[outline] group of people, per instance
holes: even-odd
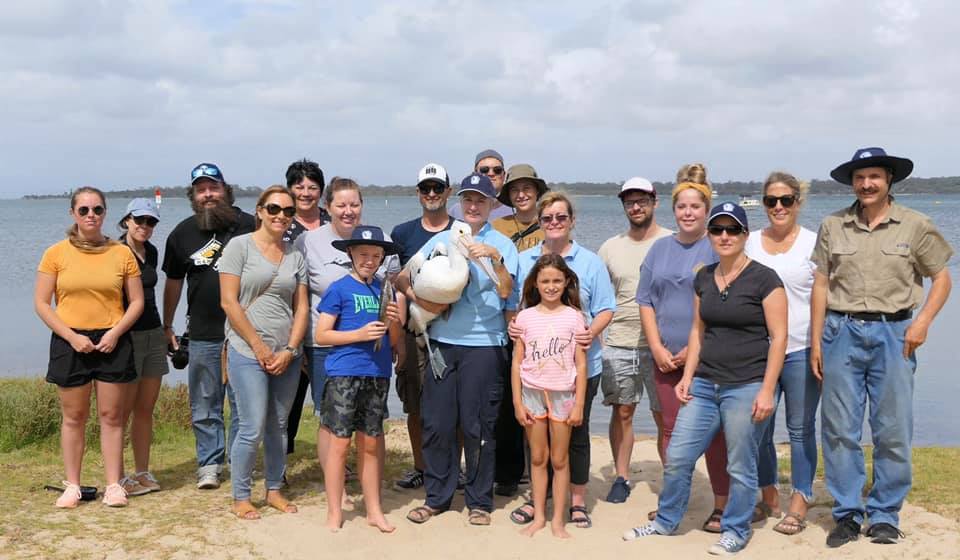
[[[866,147],[831,172],[833,179],[852,186],[856,202],[824,219],[818,234],[798,225],[807,185],[783,171],[770,174],[761,193],[769,224],[751,232],[747,212],[734,202],[716,202],[703,164],[683,165],[669,196],[677,231],[656,223],[660,194],[647,179],[631,177],[617,193],[628,227],[592,252],[575,241],[576,213],[571,197],[551,189],[529,164],[507,165],[495,149],[480,152],[456,192],[443,166],[431,162],[420,170],[416,188],[422,214],[386,232],[362,221],[363,196],[356,181],[338,176],[326,183],[320,167],[305,159],[287,169],[286,183],[262,191],[250,216],[234,205],[233,191],[215,164],[194,167],[188,192],[194,214],[177,225],[166,240],[162,313],[156,302],[158,251],[149,241],[160,214],[145,198],[132,200],[119,223],[122,234],[117,242],[105,235],[106,197],[86,186],[72,193],[68,237],[45,251],[37,273],[36,312],[52,331],[47,380],[58,386],[63,416],[61,440],[66,476],[57,507],[77,507],[89,393],[97,391],[108,507],[126,505],[128,496],[161,489],[149,466],[152,412],[167,365],[165,351],[183,351],[172,320],[187,280],[188,379],[199,489],[218,488],[225,463],[229,462],[234,513],[243,520],[261,516],[251,501],[253,467],[262,442],[267,505],[287,514],[298,511],[284,496],[287,465],[308,388],[318,417],[317,454],[324,473],[330,530],[340,529],[345,480],[359,476],[368,523],[387,533],[395,530],[379,504],[385,453],[383,426],[393,371],[410,435],[413,467],[394,483],[399,489],[425,488],[425,502],[408,512],[407,520],[420,524],[450,509],[458,488],[463,490],[470,525],[490,525],[494,494],[513,497],[528,474],[532,491],[509,516],[528,536],[549,525],[555,537],[570,537],[565,526],[592,527],[586,496],[590,467],[590,412],[598,391],[612,411],[608,434],[616,473],[605,500],[622,504],[631,494],[630,466],[636,406],[647,393],[664,471],[659,503],[645,523],[624,533],[625,540],[673,534],[686,512],[695,462],[705,453],[715,506],[701,528],[721,535],[709,553],[733,555],[748,545],[752,523],[776,516],[774,530],[791,536],[805,530],[817,464],[816,413],[820,402],[824,472],[836,522],[826,541],[833,548],[858,538],[865,521],[873,543],[894,543],[901,537],[898,514],[911,480],[912,393],[916,351],[952,288],[947,263],[953,251],[928,218],[895,202],[890,188],[912,172],[912,161]],[[453,304],[418,297],[415,265],[444,251],[462,251],[468,270],[467,284]],[[791,494],[785,516],[781,511],[773,424],[782,398],[790,442]],[[860,494],[866,481],[860,431],[868,402],[874,449],[874,482],[865,504]],[[129,418],[135,470],[125,476],[122,439]],[[437,317],[417,333],[407,312],[411,304]],[[346,461],[352,444],[357,448],[355,471]],[[224,400],[233,414],[228,430],[224,420]],[[924,300],[923,278],[933,279]]]

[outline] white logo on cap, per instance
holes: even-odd
[[[476,175],[475,175],[471,177],[471,181],[470,181],[472,185],[478,185],[480,181],[480,177]]]
[[[723,207],[723,210],[726,211],[733,211],[734,208],[732,204],[730,203],[725,203]]]
[[[368,230],[361,231],[361,235],[364,239],[368,240],[372,239],[372,232]]]
[[[861,159],[865,158],[872,157],[872,153],[868,151],[865,151],[861,153],[860,157]]]

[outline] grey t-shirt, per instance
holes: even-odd
[[[266,345],[276,352],[281,350],[288,344],[293,321],[293,304],[294,294],[299,284],[307,284],[305,260],[302,254],[288,244],[284,244],[284,254],[278,266],[266,259],[257,247],[250,233],[232,238],[226,246],[218,263],[219,272],[240,276],[239,302],[245,309],[246,316]],[[225,326],[226,338],[234,349],[246,357],[254,358],[255,354],[245,340],[234,331],[228,319]]]
[[[320,313],[316,310],[323,294],[332,283],[349,274],[352,266],[347,254],[331,245],[333,241],[342,239],[333,228],[332,224],[326,224],[314,230],[301,234],[294,242],[294,246],[305,256],[310,298],[310,321],[304,344],[308,346],[315,346],[314,340],[315,326]],[[399,259],[395,254],[387,257],[377,273],[377,277],[382,281],[384,277],[396,275],[401,269]],[[386,240],[391,239],[385,235]]]

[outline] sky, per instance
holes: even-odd
[[[508,164],[531,163],[549,182],[620,181],[635,175],[668,182],[683,163],[704,161],[712,181],[761,180],[772,170],[783,169],[807,179],[824,178],[859,147],[878,146],[915,161],[915,177],[960,175],[956,140],[960,122],[960,48],[955,37],[960,5],[949,0],[751,1],[407,1],[371,2],[256,0],[187,1],[33,0],[0,3],[0,197],[62,192],[87,183],[107,190],[187,183],[190,169],[202,160],[219,164],[229,182],[243,186],[281,183],[287,164],[304,156],[318,162],[327,176],[347,176],[363,184],[414,184],[418,169],[428,162],[441,163],[456,180],[471,171],[474,155],[485,147],[500,150]]]

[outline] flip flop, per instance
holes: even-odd
[[[796,512],[789,512],[774,526],[773,530],[782,534],[791,536],[800,533],[806,528],[807,524],[804,516]]]
[[[720,534],[722,532],[721,525],[723,510],[718,508],[713,510],[707,520],[703,523],[702,528],[703,531],[710,533]]]
[[[422,524],[424,523],[434,516],[435,516],[442,512],[424,505],[422,506],[418,506],[409,511],[405,519],[417,524]]]
[[[251,521],[252,520],[257,520],[261,518],[260,514],[256,508],[248,501],[241,502],[235,502],[232,508],[234,515],[239,519]]]
[[[534,515],[525,510],[524,508],[528,507],[532,509],[535,507],[533,502],[528,500],[518,507],[513,510],[510,514],[510,518],[515,524],[522,525],[528,524],[533,521]]]
[[[587,529],[592,527],[592,521],[585,506],[573,506],[569,508],[570,523],[574,523],[576,527],[583,529]],[[574,518],[575,513],[582,514],[583,517]]]
[[[282,513],[297,513],[298,509],[296,505],[290,502],[281,496],[275,496],[277,497],[267,499],[267,504],[271,507]]]

